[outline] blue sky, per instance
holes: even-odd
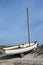
[[[30,37],[31,41],[37,40],[39,44],[43,44],[43,0],[0,0],[0,45],[13,45],[22,43],[27,42],[28,42],[27,29],[26,16],[26,9],[28,6],[29,16],[30,30]]]

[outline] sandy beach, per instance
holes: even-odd
[[[38,56],[33,53],[31,54],[29,53],[27,54],[23,56],[25,57],[21,58],[20,59],[19,55],[9,55],[11,56],[0,55],[0,65],[43,65],[43,55],[40,55]]]

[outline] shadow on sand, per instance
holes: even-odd
[[[0,60],[2,60],[14,58],[18,58],[19,56],[19,54],[15,54],[17,55],[4,55],[0,56]]]

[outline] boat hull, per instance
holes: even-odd
[[[29,51],[33,49],[37,48],[37,43],[32,46],[24,48],[17,49],[9,50],[3,50],[3,54],[8,55],[17,54]]]

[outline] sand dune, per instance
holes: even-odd
[[[32,53],[27,53],[29,54],[25,54],[23,58],[20,58],[19,55],[14,55],[8,56],[0,55],[0,65],[43,65],[43,55],[38,55],[40,56],[35,55],[35,53],[30,54]]]

